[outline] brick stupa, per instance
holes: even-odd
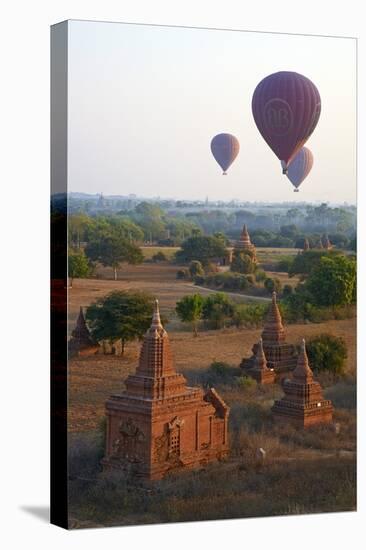
[[[265,323],[262,333],[263,347],[264,353],[267,363],[267,367],[274,370],[276,374],[289,371],[295,369],[297,360],[296,346],[286,343],[285,331],[283,325],[281,315],[277,304],[276,293],[272,292],[272,301]],[[258,344],[255,344],[252,349],[253,355],[249,358],[243,359],[240,366],[250,375],[255,363]]]
[[[303,251],[308,251],[310,248],[309,240],[306,237],[304,240]]]
[[[322,240],[323,248],[329,250],[331,250],[333,247],[330,241],[328,236],[326,235],[324,235]]]
[[[258,383],[263,384],[270,384],[274,383],[275,379],[275,373],[273,369],[268,368],[266,359],[263,348],[263,342],[261,337],[257,345],[256,354],[253,362],[253,366],[250,370],[250,376],[255,379]]]
[[[69,352],[70,356],[77,355],[86,355],[94,353],[98,350],[99,346],[98,344],[94,342],[86,323],[82,307],[80,307],[79,314],[76,323],[75,327],[71,333],[71,337],[68,344]]]
[[[241,234],[238,240],[235,241],[234,246],[234,251],[243,252],[244,252],[248,251],[252,253],[253,259],[256,259],[256,250],[255,246],[251,243],[250,237],[246,224],[244,224],[243,227]]]
[[[276,400],[272,408],[273,418],[277,421],[284,421],[289,422],[300,428],[305,428],[317,424],[324,424],[332,422],[333,408],[331,401],[324,399],[320,384],[314,380],[312,371],[309,365],[305,344],[305,340],[303,340],[296,367],[291,380],[285,380],[283,384],[284,396],[281,400]]]
[[[157,300],[151,326],[145,335],[136,372],[128,376],[125,384],[127,389],[122,393],[111,396],[106,403],[107,426],[106,453],[102,463],[105,469],[113,468],[125,470],[131,474],[151,479],[159,479],[170,470],[192,468],[227,456],[229,449],[227,432],[229,409],[214,389],[204,392],[200,387],[188,387],[184,376],[175,372],[167,333],[161,324]]]

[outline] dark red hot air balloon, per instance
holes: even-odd
[[[317,87],[306,77],[296,72],[282,71],[270,75],[265,78],[257,85],[252,98],[252,110],[254,119],[259,131],[264,139],[277,156],[284,164],[283,172],[286,173],[290,162],[305,143],[315,129],[319,119],[321,108],[321,99]]]
[[[287,176],[288,178],[295,188],[294,191],[298,193],[298,188],[308,175],[312,169],[313,163],[313,156],[311,151],[306,147],[302,147],[300,150],[291,161],[287,169]],[[284,168],[284,164],[282,160],[282,168]]]
[[[212,139],[211,144],[211,150],[214,157],[217,162],[223,170],[223,175],[226,175],[226,172],[237,156],[239,152],[240,147],[239,142],[236,137],[230,134],[226,133],[222,133],[217,135]]]

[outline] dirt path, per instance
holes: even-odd
[[[232,297],[242,299],[246,301],[248,300],[253,301],[257,301],[268,302],[272,299],[270,297],[266,297],[247,295],[240,293],[229,292],[225,290],[225,294]],[[186,284],[184,285],[191,288],[196,288],[209,292],[217,293],[220,290],[211,289],[206,287],[198,286],[200,285],[190,284]]]

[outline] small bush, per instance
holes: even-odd
[[[344,340],[340,337],[336,337],[329,334],[321,334],[307,342],[307,351],[310,363],[313,369],[317,371],[329,371],[338,374],[343,374],[345,366],[345,361],[347,357],[347,348]]]
[[[168,259],[165,254],[161,251],[158,252],[152,256],[152,261],[156,263],[159,262],[163,261],[167,261]]]
[[[267,278],[266,273],[264,270],[258,269],[255,274],[255,280],[258,282],[262,282]]]
[[[264,286],[271,295],[274,291],[278,293],[280,292],[282,287],[281,282],[278,278],[266,278],[264,281]]]
[[[286,297],[292,294],[293,292],[293,287],[291,285],[287,284],[285,284],[282,292],[284,297]]]
[[[193,278],[197,276],[204,276],[205,273],[201,262],[200,261],[192,260],[190,264],[188,269],[191,277]]]
[[[237,383],[239,387],[240,388],[245,390],[248,389],[255,388],[257,384],[257,383],[253,378],[246,376],[241,376],[237,378]]]
[[[181,280],[188,279],[189,279],[189,271],[186,269],[179,269],[176,274],[176,278]]]

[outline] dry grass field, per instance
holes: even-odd
[[[148,291],[159,299],[163,314],[170,319],[167,327],[177,371],[182,372],[190,385],[207,385],[211,362],[222,361],[231,366],[229,378],[215,380],[214,384],[231,409],[229,420],[230,456],[225,462],[210,465],[198,471],[175,474],[152,484],[127,479],[121,474],[110,475],[101,472],[100,461],[104,452],[103,438],[105,413],[104,404],[109,395],[123,390],[126,377],[136,369],[140,347],[140,342],[128,343],[124,357],[108,355],[85,356],[69,361],[69,405],[68,409],[70,478],[69,487],[71,528],[198,520],[354,510],[356,499],[355,453],[356,449],[356,319],[349,319],[312,324],[292,324],[286,327],[287,341],[296,343],[325,332],[344,338],[348,349],[346,377],[321,376],[326,398],[332,399],[335,409],[334,420],[342,427],[337,435],[332,426],[314,428],[304,431],[274,425],[270,411],[273,401],[283,395],[280,385],[263,386],[239,384],[241,372],[238,366],[243,357],[250,355],[252,345],[259,340],[261,329],[227,329],[203,331],[195,339],[188,328],[177,323],[173,314],[176,301],[186,294],[199,292],[206,295],[212,291],[176,279],[177,265],[146,263],[139,266],[126,266],[119,271],[119,281],[104,278],[76,280],[69,292],[69,328],[74,326],[80,305],[85,306],[113,290],[136,289]],[[266,465],[258,469],[254,458],[257,447],[263,447],[267,453]],[[109,269],[100,269],[99,276],[112,277]],[[247,296],[232,295],[236,301],[251,301]]]
[[[111,393],[117,392],[124,389],[124,381],[128,374],[134,371],[138,358],[140,343],[134,342],[127,346],[125,357],[119,357],[104,355],[98,355],[70,360],[69,366],[69,427],[71,432],[84,431],[97,428],[104,414],[104,402]],[[169,332],[170,339],[177,370],[194,379],[195,372],[207,369],[213,361],[223,361],[237,367],[244,356],[249,356],[252,345],[259,340],[261,330],[237,329],[230,328],[219,330],[202,332],[196,339],[188,332]],[[347,371],[350,375],[354,376],[356,365],[355,342],[355,320],[346,319],[338,321],[329,321],[325,323],[300,325],[289,325],[287,329],[288,341],[300,344],[302,337],[309,338],[323,332],[327,332],[345,339],[348,348]]]

